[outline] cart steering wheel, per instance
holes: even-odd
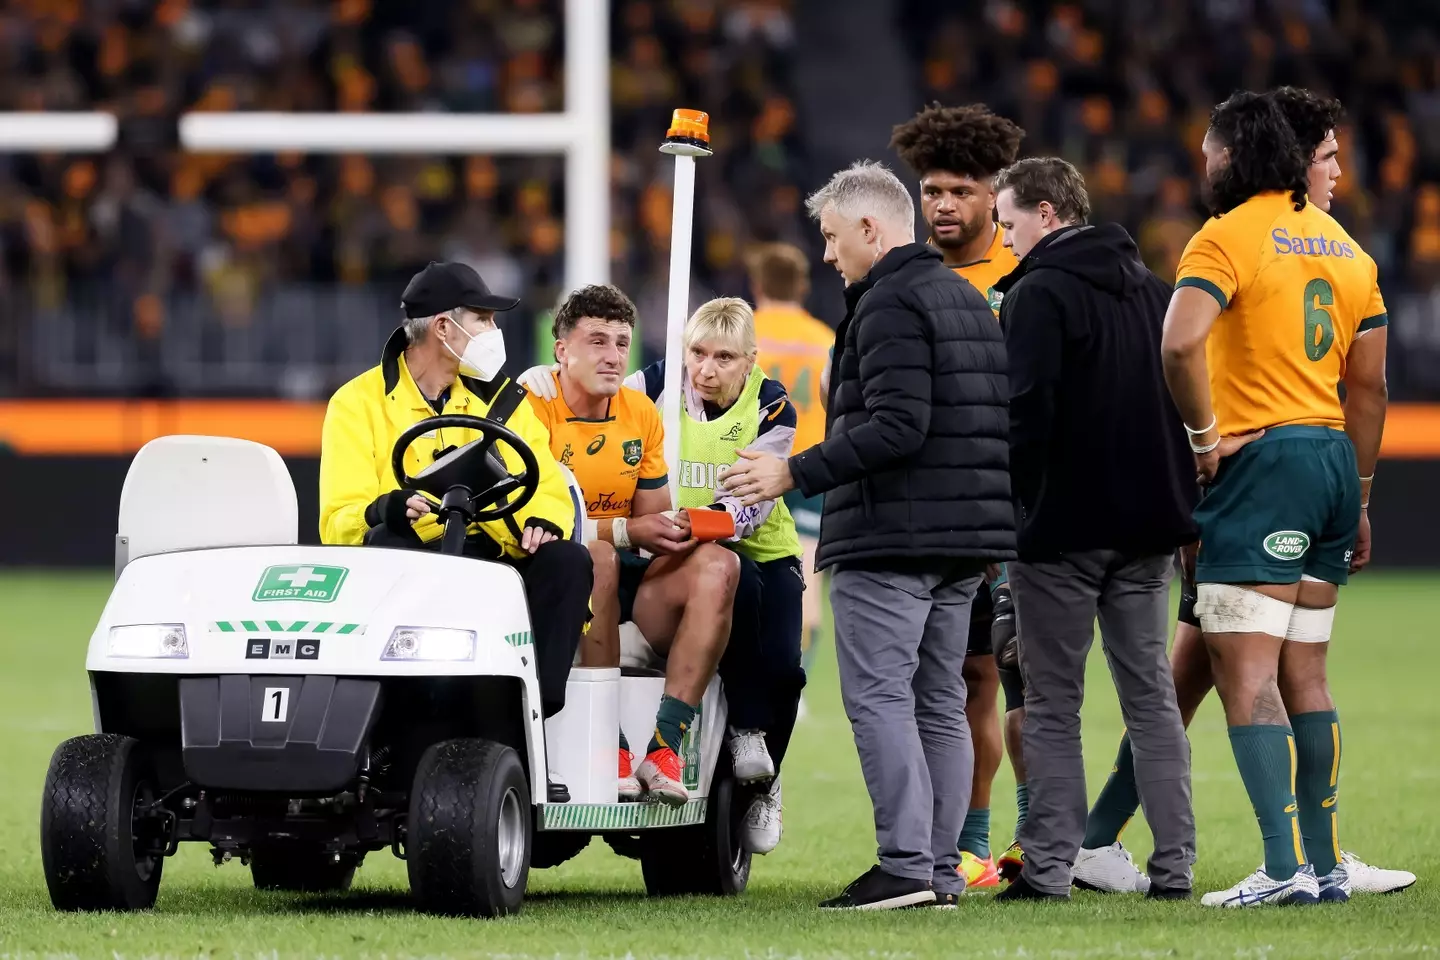
[[[527,504],[536,493],[540,478],[539,466],[533,451],[516,433],[497,421],[464,414],[447,414],[423,419],[405,430],[397,440],[392,455],[392,469],[401,488],[422,492],[441,501],[440,520],[445,522],[450,511],[463,512],[466,524],[501,520],[514,514]],[[424,434],[443,428],[472,430],[482,434],[479,438],[447,452],[413,477],[407,473],[404,460],[409,447]],[[512,473],[493,447],[498,442],[507,445],[517,453],[524,468],[517,474]],[[485,509],[516,492],[520,495],[491,509]]]

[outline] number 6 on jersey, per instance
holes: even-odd
[[[1305,327],[1305,343],[1307,356],[1313,362],[1323,359],[1330,350],[1335,338],[1333,321],[1329,312],[1323,308],[1334,305],[1333,287],[1326,279],[1317,278],[1309,281],[1304,289],[1305,307],[1304,313]]]

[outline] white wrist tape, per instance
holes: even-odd
[[[588,543],[598,539],[598,521],[586,518],[582,523],[582,542]]]
[[[1197,454],[1206,454],[1218,448],[1220,441],[1218,437],[1214,442],[1207,445],[1196,445],[1192,437],[1190,440],[1190,445],[1193,452]]]
[[[1284,638],[1288,641],[1303,643],[1327,643],[1331,638],[1336,606],[1316,609],[1295,606]]]
[[[1216,427],[1218,423],[1218,415],[1212,418],[1211,424],[1206,427],[1197,430],[1189,427],[1188,424],[1183,424],[1187,432],[1190,436],[1200,436],[1208,432]]]
[[[1200,617],[1202,631],[1207,634],[1230,633],[1260,633],[1284,639],[1289,631],[1294,604],[1270,597],[1248,588],[1229,584],[1200,583],[1197,588],[1196,614]]]
[[[612,543],[618,549],[624,549],[633,546],[627,532],[628,518],[618,517],[612,520]]]

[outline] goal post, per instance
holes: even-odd
[[[389,113],[186,113],[178,120],[180,148],[191,153],[301,153],[559,155],[564,157],[565,220],[564,275],[565,294],[584,284],[608,282],[610,263],[610,161],[609,0],[566,0],[564,15],[564,111],[539,114]],[[115,116],[105,113],[33,113],[0,113],[0,152],[104,153],[114,148],[120,129]]]

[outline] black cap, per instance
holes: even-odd
[[[402,295],[402,307],[407,318],[428,317],[461,307],[482,310],[504,311],[514,308],[519,302],[518,298],[503,297],[492,293],[478,273],[471,266],[456,262],[432,262],[412,278]]]

